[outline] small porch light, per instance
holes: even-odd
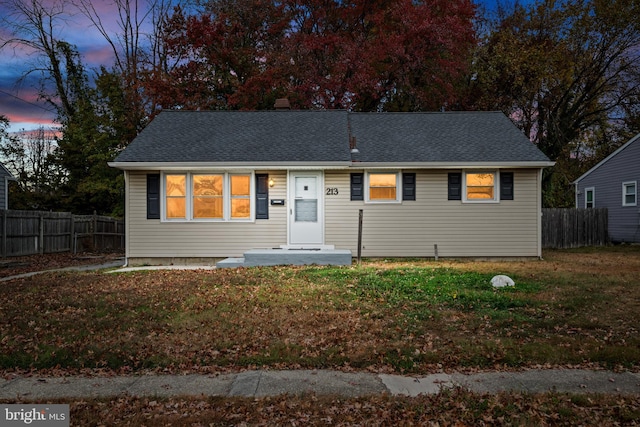
[[[268,182],[268,184],[270,188],[274,187],[275,183],[275,182],[271,177]]]

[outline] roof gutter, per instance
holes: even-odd
[[[121,162],[111,162],[107,164],[111,167],[126,170],[209,170],[213,169],[236,170],[259,169],[283,170],[336,169],[469,169],[506,168],[541,168],[553,166],[556,162],[546,161],[490,162],[368,162],[342,162],[321,163],[315,162],[255,162],[251,163],[241,162]]]
[[[295,169],[344,169],[350,167],[351,161],[343,161],[341,162],[328,162],[324,163],[312,162],[255,162],[251,163],[243,162],[109,162],[108,166],[124,170],[209,170],[213,169],[236,170],[259,169],[284,170]]]
[[[516,162],[356,162],[352,163],[351,168],[366,168],[389,169],[397,169],[401,168],[408,169],[412,168],[427,169],[476,169],[499,168],[541,168],[554,166],[556,162],[546,161],[518,161]]]

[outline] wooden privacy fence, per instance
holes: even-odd
[[[106,216],[92,215],[75,215],[65,212],[22,211],[17,210],[0,210],[0,251],[2,257],[64,252],[95,251],[124,250],[124,221]]]
[[[606,208],[586,209],[571,209],[547,208],[542,210],[542,244],[543,248],[573,248],[585,246],[602,246],[609,243],[608,230],[608,211]]]

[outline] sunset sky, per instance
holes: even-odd
[[[0,51],[0,114],[7,116],[11,123],[10,131],[31,130],[43,125],[49,127],[54,125],[55,113],[51,106],[38,99],[41,73],[37,71],[23,77],[28,70],[38,69],[38,57],[25,49],[16,49],[12,47],[6,47]],[[85,17],[76,14],[67,24],[57,37],[76,45],[82,55],[83,61],[89,69],[94,69],[102,65],[111,65],[113,61],[111,51],[104,39]],[[98,10],[106,16],[113,15],[115,8],[106,1],[94,2]],[[4,5],[0,1],[0,14],[2,18],[8,17],[7,10],[3,9]],[[7,31],[6,26],[0,25],[0,33]],[[114,18],[113,22],[114,32],[118,29]],[[0,36],[0,41],[5,39],[6,33]]]
[[[27,70],[38,68],[38,57],[25,50],[21,50],[5,47],[0,53],[0,115],[6,115],[10,120],[10,132],[16,132],[22,130],[32,130],[44,125],[47,128],[54,126],[55,112],[51,106],[38,99],[38,93],[40,78],[39,72],[33,72],[25,78],[21,78]],[[59,34],[59,38],[63,39],[77,46],[82,55],[84,64],[90,69],[98,69],[100,65],[110,66],[112,62],[112,52],[101,35],[90,24],[86,18],[80,15],[76,15]],[[115,8],[108,1],[93,2],[100,11],[102,17],[114,16]],[[514,2],[509,0],[477,0],[490,10],[494,9],[498,3],[507,4]],[[7,12],[0,2],[0,17],[7,17]],[[6,28],[3,24],[0,28],[0,40],[4,39]],[[118,30],[115,17],[112,21],[114,32]]]

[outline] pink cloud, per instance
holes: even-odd
[[[0,114],[6,116],[10,121],[9,132],[15,132],[24,129],[33,129],[42,126],[47,128],[55,126],[54,121],[56,115],[51,106],[45,104],[38,98],[38,94],[36,90],[32,88],[16,91],[11,88],[2,87],[0,90]]]
[[[37,90],[40,86],[40,74],[32,73],[25,81],[19,81],[26,71],[35,67],[40,59],[40,53],[24,46],[11,46],[0,49],[0,114],[8,117],[11,122],[11,130],[17,130],[23,128],[36,128],[42,125],[51,127],[55,113],[50,106],[39,100]],[[108,68],[114,64],[113,52],[101,34],[93,25],[91,21],[65,0],[39,0],[46,8],[60,11],[64,6],[64,15],[57,23],[56,37],[76,46],[82,57],[82,61],[88,71],[104,65]],[[118,24],[119,18],[115,4],[110,1],[91,1],[92,5],[114,40],[121,31]],[[10,28],[1,25],[0,30],[0,38],[6,40],[10,35]],[[10,18],[6,4],[0,1],[0,16]]]
[[[83,51],[83,56],[88,65],[92,67],[97,67],[103,65],[109,67],[113,64],[114,60],[114,56],[113,51],[109,46],[103,45],[96,45],[91,49]]]

